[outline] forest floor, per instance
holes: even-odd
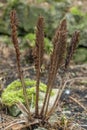
[[[72,79],[71,80],[70,83],[67,84],[65,89],[62,95],[60,102],[60,107],[58,111],[59,116],[61,112],[62,114],[66,115],[69,119],[73,119],[76,123],[80,124],[83,128],[87,129],[87,64],[78,65],[72,64],[69,68],[66,73],[67,79],[68,80]],[[2,89],[6,88],[7,85],[16,79],[18,79],[16,63],[15,53],[13,48],[5,45],[0,44],[0,86],[2,86]],[[32,64],[29,65],[24,59],[26,57],[23,52],[21,57],[21,61],[23,72],[25,77],[28,77],[32,79],[36,79],[35,74],[34,68]],[[6,118],[6,112],[4,111],[0,108],[0,114],[1,112],[0,118],[0,129],[3,130],[5,129],[3,128],[2,127],[2,118]],[[42,82],[47,82],[47,78],[45,72],[46,71],[44,71],[41,78]],[[58,83],[56,83],[54,87],[58,88]],[[4,114],[4,116],[2,117],[1,115]],[[10,118],[7,119],[10,120]],[[3,124],[4,126],[4,123]]]

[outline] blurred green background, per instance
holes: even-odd
[[[58,26],[60,21],[64,18],[68,19],[67,20],[68,32],[68,41],[69,43],[72,34],[75,30],[79,30],[80,32],[80,40],[78,48],[73,58],[74,58],[75,63],[87,63],[87,11],[86,7],[87,3],[87,0],[45,0],[0,0],[0,43],[4,43],[8,45],[8,44],[12,44],[11,41],[10,34],[11,36],[10,23],[10,12],[12,9],[16,9],[19,22],[18,29],[18,33],[20,44],[21,49],[24,49],[28,47],[33,47],[35,43],[35,34],[37,19],[39,15],[40,15],[44,16],[45,20],[45,51],[48,55],[50,53],[52,49],[52,45],[51,41],[54,34],[55,30]]]

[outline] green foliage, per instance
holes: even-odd
[[[23,95],[23,90],[22,89],[21,82],[18,80],[13,81],[11,84],[9,84],[2,94],[2,100],[3,104],[8,105],[6,106],[11,106],[15,104],[16,102],[21,101],[22,103],[26,103],[25,102]],[[25,79],[25,83],[27,92],[28,99],[30,102],[30,103],[35,104],[35,95],[36,91],[35,93],[36,87],[35,89],[36,81],[35,80]],[[46,91],[46,85],[42,83],[40,83],[40,93],[45,93]],[[42,96],[40,96],[40,100],[42,100]],[[32,102],[32,96],[34,100],[33,103]],[[52,95],[54,95],[54,92],[52,92]]]
[[[87,49],[83,48],[79,48],[78,50],[77,48],[76,54],[75,52],[74,59],[75,63],[84,63],[82,62],[87,63]]]
[[[45,52],[49,54],[52,52],[53,48],[53,46],[51,42],[48,38],[46,38],[44,39],[45,45]]]
[[[11,40],[10,40],[9,36],[5,35],[1,35],[3,36],[0,36],[0,42],[2,43],[11,44]]]
[[[84,15],[82,11],[77,7],[73,6],[75,7],[71,7],[70,10],[71,14],[75,15],[82,16]]]
[[[53,2],[55,1],[50,1],[48,2],[48,6],[45,7],[44,5],[42,6],[40,5],[38,6],[34,4],[29,5],[26,1],[20,0],[11,0],[13,1],[8,0],[8,2],[6,8],[4,10],[3,15],[3,19],[5,19],[1,22],[4,23],[5,23],[6,26],[9,27],[9,17],[10,11],[14,8],[16,9],[18,16],[19,20],[20,19],[19,23],[20,21],[19,28],[20,26],[19,33],[21,35],[25,33],[30,33],[34,32],[35,27],[37,19],[37,18],[40,14],[45,17],[45,20],[47,24],[46,26],[46,30],[45,31],[47,36],[50,37],[51,37],[54,32],[55,28],[57,27],[58,23],[60,20],[64,15],[65,10],[69,4],[66,3],[68,2],[60,2],[60,4]],[[9,34],[9,30],[7,28],[6,33],[7,34]],[[4,29],[4,26],[3,27]]]
[[[35,38],[36,38],[35,34],[31,33],[27,34],[24,38],[24,40],[29,40],[30,46],[33,47],[35,46]]]
[[[14,7],[16,10],[18,15],[18,19],[20,19],[19,24],[19,32],[18,32],[20,37],[22,37],[21,39],[24,39],[20,41],[23,41],[21,45],[22,49],[24,48],[22,47],[28,47],[27,41],[29,41],[30,46],[34,46],[35,42],[35,33],[34,35],[37,18],[40,14],[44,16],[46,22],[45,27],[45,37],[46,35],[45,44],[45,49],[46,53],[50,53],[52,49],[52,45],[50,41],[51,41],[54,31],[58,25],[61,19],[65,17],[66,17],[68,24],[69,35],[71,38],[71,34],[75,31],[73,30],[79,30],[80,32],[80,40],[79,45],[81,45],[85,47],[87,47],[87,13],[82,11],[81,8],[82,7],[74,6],[70,6],[72,5],[72,1],[70,0],[47,0],[47,6],[44,6],[44,1],[46,0],[37,0],[36,3],[38,3],[43,2],[43,6],[40,4],[39,3],[37,7],[37,4],[31,3],[33,4],[28,4],[27,1],[19,0],[7,0],[7,2],[6,6],[0,5],[1,7],[2,14],[0,18],[0,32],[1,34],[10,35],[9,20],[9,16],[10,12]],[[6,43],[11,43],[8,41],[8,39]],[[23,37],[22,36],[26,35]]]
[[[23,41],[22,48],[26,47],[25,48],[28,46],[33,47],[35,46],[35,42],[36,36],[34,33],[31,33],[27,34],[23,39]],[[49,54],[52,50],[52,45],[51,41],[47,38],[45,36],[44,41],[45,45],[45,49],[44,47],[46,53]],[[27,45],[25,44],[28,43]]]

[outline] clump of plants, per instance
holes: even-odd
[[[4,91],[2,95],[2,100],[5,105],[6,102],[10,103],[9,102],[12,104],[10,105],[15,105],[20,109],[23,114],[24,117],[22,121],[25,125],[25,127],[29,127],[31,130],[33,125],[43,126],[48,128],[49,129],[51,125],[49,121],[50,117],[52,116],[56,109],[59,103],[59,100],[61,96],[65,86],[65,82],[63,77],[62,82],[62,84],[58,87],[59,91],[57,92],[56,97],[51,107],[49,109],[49,104],[50,100],[53,90],[55,80],[59,69],[62,69],[63,71],[63,75],[65,75],[66,70],[69,64],[73,54],[77,46],[77,44],[79,40],[79,32],[77,31],[74,32],[71,39],[69,46],[67,44],[67,33],[68,35],[67,27],[67,23],[66,19],[63,19],[60,23],[60,24],[56,30],[56,32],[52,40],[53,46],[53,50],[50,56],[50,64],[48,72],[48,81],[46,85],[44,85],[41,83],[40,82],[41,72],[41,68],[43,63],[44,47],[44,18],[41,16],[39,16],[37,23],[36,38],[35,42],[35,46],[33,50],[33,56],[35,65],[36,75],[36,81],[31,80],[27,82],[25,78],[24,80],[24,77],[20,62],[20,53],[17,35],[17,24],[18,24],[15,10],[12,10],[11,13],[10,17],[11,21],[12,39],[14,46],[16,54],[18,71],[20,82],[18,81],[20,85],[14,85],[13,89],[12,86],[13,85],[8,86]],[[32,91],[34,91],[34,96],[35,100],[34,105],[35,103],[35,109],[33,113],[31,112],[30,108],[30,104],[31,100],[28,99],[30,99],[29,94]],[[8,101],[8,99],[5,103],[5,99],[7,98],[10,99],[10,98],[9,98],[14,88],[15,91],[14,92],[16,93],[14,98],[12,99],[16,99],[16,97],[18,94],[20,98],[21,97],[22,100],[19,98],[13,102],[11,97],[11,100],[12,101]],[[39,93],[42,91],[44,91],[45,95],[42,101],[42,105],[40,109],[39,107],[39,104],[40,96],[43,96]],[[17,124],[16,123],[16,121],[15,121],[10,125],[5,128],[8,129],[12,127],[12,125]],[[33,84],[30,89],[29,91],[28,85],[30,85],[30,82],[34,83]],[[9,97],[3,97],[7,94],[4,92],[8,92],[9,93]],[[21,94],[22,92],[22,98],[21,96],[20,92]],[[19,123],[20,125],[20,120]],[[58,123],[57,126],[58,128]],[[21,86],[21,90],[20,88]]]

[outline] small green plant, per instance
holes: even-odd
[[[59,91],[58,91],[55,99],[51,107],[52,108],[49,108],[49,104],[54,84],[58,70],[62,68],[65,75],[65,70],[66,70],[69,64],[73,54],[77,46],[77,45],[79,38],[79,32],[77,31],[74,32],[67,50],[67,24],[66,19],[63,19],[60,23],[59,27],[58,27],[54,36],[52,40],[53,48],[52,52],[50,56],[50,63],[48,75],[48,81],[46,86],[41,84],[40,86],[41,68],[43,63],[44,47],[44,18],[41,16],[39,16],[37,23],[36,38],[35,42],[35,46],[33,50],[33,55],[35,64],[36,76],[36,81],[31,81],[34,82],[34,90],[33,87],[29,89],[29,91],[28,92],[27,84],[26,80],[24,78],[20,62],[20,53],[17,36],[17,23],[16,12],[17,11],[13,10],[11,12],[11,19],[12,39],[14,46],[16,54],[18,71],[20,82],[17,82],[21,88],[21,90],[20,91],[17,84],[17,86],[15,85],[10,91],[10,86],[7,88],[2,95],[3,99],[5,99],[4,98],[3,94],[5,93],[5,91],[10,92],[11,96],[12,95],[11,90],[12,92],[12,89],[16,89],[14,94],[16,98],[16,96],[15,93],[20,97],[20,93],[24,93],[21,95],[25,98],[21,98],[22,100],[14,98],[16,101],[16,103],[14,102],[22,112],[25,118],[25,120],[23,120],[23,123],[27,124],[27,126],[31,126],[30,124],[34,123],[35,124],[40,124],[44,125],[44,123],[48,123],[47,122],[50,117],[55,111],[59,102],[59,100],[64,89],[65,85],[64,79],[61,80],[63,80],[61,85],[59,87]],[[29,95],[31,91],[36,92],[34,93],[35,101],[35,110],[33,114],[31,113],[29,99],[32,97]],[[45,94],[42,104],[42,106],[39,110],[39,105],[40,93],[42,89],[44,90]],[[6,127],[9,128],[10,126]],[[17,91],[18,91],[17,94],[16,91]],[[21,87],[20,85],[21,82]],[[12,83],[11,86],[12,88]],[[11,101],[10,103],[12,103]],[[14,82],[13,83],[14,85]]]

